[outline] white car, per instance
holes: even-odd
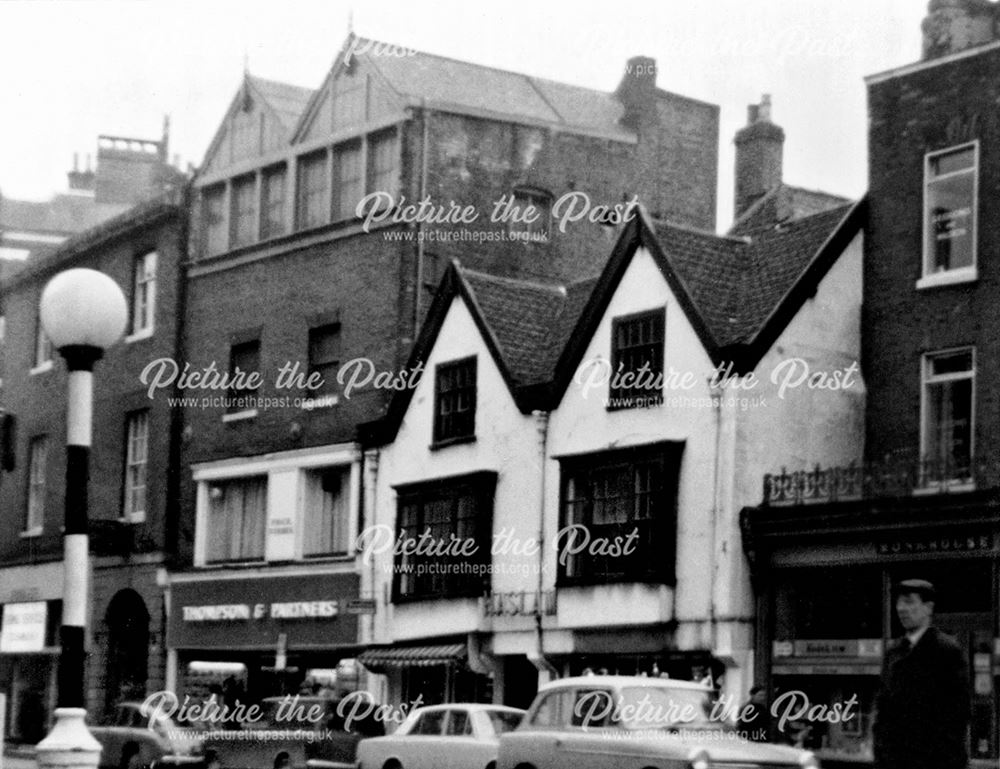
[[[724,722],[712,717],[712,691],[705,685],[668,679],[621,676],[584,676],[557,680],[541,687],[521,726],[500,738],[497,767],[506,769],[819,769],[813,754],[790,747],[745,741]]]
[[[483,704],[447,704],[416,708],[392,735],[362,740],[357,753],[359,769],[495,769],[499,735],[512,730],[518,726],[526,711],[503,706]]]

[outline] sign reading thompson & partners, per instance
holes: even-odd
[[[11,603],[4,605],[2,623],[0,627],[0,653],[25,653],[38,652],[44,650],[47,613],[47,605],[45,601],[24,603]]]
[[[171,586],[168,643],[175,648],[256,648],[273,650],[276,637],[285,632],[290,646],[318,648],[357,643],[357,616],[345,610],[349,603],[357,599],[360,585],[358,575],[347,573],[306,576],[279,576],[255,578],[177,581]]]

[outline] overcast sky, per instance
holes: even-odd
[[[626,2],[511,0],[486,4],[469,0],[380,0],[366,3],[329,0],[0,0],[0,110],[0,191],[6,197],[44,199],[65,187],[74,152],[95,155],[98,133],[158,139],[165,113],[171,116],[171,155],[178,154],[184,166],[201,163],[207,146],[241,80],[245,58],[252,74],[315,88],[320,85],[346,35],[350,10],[358,34],[434,53],[608,91],[617,86],[627,57],[640,54],[657,59],[659,87],[721,106],[719,204],[721,225],[729,222],[732,209],[732,135],[746,121],[746,105],[772,93],[774,120],[786,130],[785,181],[854,197],[866,190],[866,100],[863,76],[917,61],[926,0],[638,0]]]

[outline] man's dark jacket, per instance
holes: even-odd
[[[885,656],[880,689],[875,701],[874,745],[875,767],[879,769],[967,769],[966,735],[970,714],[969,682],[965,655],[954,638],[930,626],[911,649],[906,638],[894,642]]]

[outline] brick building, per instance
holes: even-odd
[[[866,463],[838,467],[825,450],[764,477],[764,504],[745,511],[744,519],[760,597],[759,648],[772,691],[802,689],[813,701],[835,702],[857,695],[862,716],[853,722],[814,729],[811,739],[831,760],[844,753],[855,759],[871,756],[872,703],[886,641],[902,634],[893,606],[892,584],[913,577],[932,580],[938,588],[934,623],[956,636],[968,655],[973,705],[970,748],[973,766],[992,766],[997,760],[998,623],[997,586],[1000,582],[1000,448],[994,427],[1000,415],[996,384],[1000,355],[995,329],[1000,268],[991,257],[1000,246],[996,190],[1000,187],[1000,125],[996,117],[1000,52],[996,3],[955,0],[931,3],[924,25],[924,59],[868,78],[869,124],[869,211],[865,237],[862,367],[868,390],[864,435]]]
[[[28,644],[5,632],[0,637],[0,688],[9,695],[8,737],[34,743],[45,733],[54,702],[58,629],[61,617],[67,380],[65,364],[46,339],[37,319],[40,294],[53,274],[71,267],[91,267],[111,276],[124,289],[131,313],[125,339],[108,350],[95,369],[90,503],[92,568],[88,647],[87,700],[89,713],[97,717],[121,697],[134,698],[163,687],[164,604],[158,576],[168,562],[176,536],[177,469],[180,412],[164,399],[150,400],[138,376],[151,359],[178,357],[184,255],[187,243],[186,202],[180,193],[142,203],[68,240],[52,253],[34,258],[3,286],[2,301],[8,329],[3,375],[3,408],[14,417],[13,466],[0,477],[0,598],[5,626],[12,628],[15,618],[30,616],[38,635]]]
[[[192,370],[260,371],[262,382],[223,383],[185,393],[196,398],[186,409],[183,464],[191,470],[183,485],[180,549],[190,568],[170,573],[169,670],[180,691],[192,663],[223,659],[248,665],[250,690],[261,693],[284,685],[262,669],[329,667],[372,633],[369,621],[342,612],[359,591],[352,545],[360,520],[362,457],[355,440],[356,425],[381,415],[389,389],[376,387],[372,376],[397,377],[448,259],[458,254],[469,267],[521,278],[568,278],[596,274],[611,248],[619,220],[596,205],[611,207],[637,199],[658,215],[693,227],[714,228],[719,108],[656,88],[655,62],[641,57],[631,60],[615,93],[604,93],[421,53],[391,56],[361,39],[349,38],[322,85],[314,91],[246,76],[220,126],[197,177],[184,356]],[[254,593],[282,603],[293,580],[304,574],[326,579],[324,596],[342,609],[333,617],[276,623],[264,634],[221,620],[185,619],[185,608],[245,604]],[[427,199],[434,210],[471,207],[478,214],[461,222],[394,222],[389,210],[404,211],[406,205]],[[316,373],[325,383],[317,389],[276,385],[283,366],[286,375]],[[359,201],[370,193],[384,193],[381,204],[369,225],[356,214]],[[491,221],[495,203],[517,207],[520,221]]]

